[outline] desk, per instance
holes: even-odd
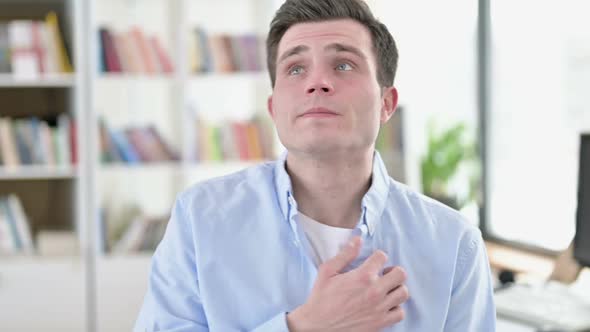
[[[536,330],[535,328],[525,325],[500,318],[497,321],[497,332],[535,332]]]

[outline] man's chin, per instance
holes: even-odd
[[[328,140],[316,141],[308,143],[294,149],[306,154],[320,157],[321,156],[325,156],[343,154],[348,154],[358,150],[358,148],[355,148],[349,145],[345,145],[340,141],[334,142]]]

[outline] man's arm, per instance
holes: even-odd
[[[175,204],[164,236],[153,256],[150,271],[148,289],[133,332],[158,331],[208,331],[207,320],[201,302],[197,274],[192,231],[182,200],[178,199]]]
[[[183,201],[180,197],[174,205],[165,235],[154,254],[151,265],[148,288],[143,304],[134,328],[134,332],[166,331],[171,332],[197,332],[210,331],[200,294],[194,243],[193,229]],[[278,313],[273,317],[252,331],[258,332],[288,332],[285,313]]]
[[[496,314],[493,295],[493,289],[488,259],[484,243],[479,229],[471,229],[462,241],[456,267],[450,304],[444,331],[495,331]]]

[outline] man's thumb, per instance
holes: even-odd
[[[360,250],[361,244],[361,240],[359,236],[355,236],[345,245],[343,247],[337,255],[330,259],[326,261],[320,266],[319,271],[319,276],[324,279],[329,278],[339,273],[355,259],[358,255]]]

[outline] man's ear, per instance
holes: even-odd
[[[272,95],[270,95],[267,100],[267,109],[269,113],[269,114],[274,121],[274,113],[272,103]]]
[[[389,87],[384,89],[382,99],[382,104],[380,120],[382,124],[383,123],[387,122],[395,112],[398,102],[398,90],[394,87]]]

